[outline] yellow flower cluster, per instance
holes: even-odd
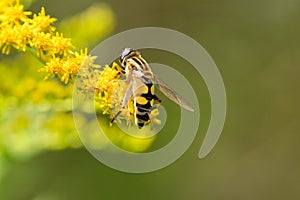
[[[96,88],[96,92],[95,99],[98,104],[99,104],[99,108],[103,110],[103,114],[111,113],[110,112],[115,101],[113,101],[114,93],[115,89],[122,74],[122,70],[117,63],[113,63],[111,68],[107,65],[106,65],[101,74],[101,78],[98,82]],[[118,103],[122,102],[123,101],[118,101]],[[121,96],[123,95],[119,95],[117,96]],[[120,89],[119,92],[121,92]]]
[[[123,73],[122,69],[118,64],[114,63],[110,66],[101,67],[95,64],[96,57],[89,56],[87,49],[76,52],[72,44],[83,48],[87,44],[91,45],[102,39],[112,30],[114,23],[114,14],[107,4],[94,4],[86,11],[79,13],[60,23],[59,30],[63,32],[65,36],[72,37],[72,43],[70,39],[63,36],[52,24],[57,20],[47,15],[43,7],[37,15],[25,10],[18,0],[0,0],[0,51],[6,56],[15,50],[33,53],[42,62],[43,66],[39,71],[48,73],[47,78],[54,76],[64,83],[70,83],[73,78],[78,75],[79,84],[76,85],[82,94],[92,95],[97,113],[102,115],[97,120],[104,125],[105,133],[114,144],[126,150],[136,152],[146,151],[154,141],[155,137],[143,138],[133,137],[121,131],[118,126],[109,127],[107,118],[111,118],[115,111],[119,111],[122,95],[114,95],[115,93],[125,89],[124,81],[120,80]],[[69,147],[81,147],[81,142],[75,130],[72,112],[72,103],[71,98],[73,89],[71,84],[65,86],[58,81],[39,81],[40,75],[33,64],[35,60],[29,54],[3,59],[0,63],[0,77],[2,81],[0,85],[0,116],[6,116],[0,122],[0,161],[4,154],[14,158],[21,158],[31,156],[43,149],[61,149]],[[128,108],[124,109],[116,121],[132,122],[133,102],[128,102]],[[144,129],[137,132],[142,135],[148,133],[150,129]],[[85,112],[83,118],[87,124],[92,123],[89,118],[85,118]],[[107,144],[101,144],[97,143],[97,148],[104,148]],[[81,29],[88,24],[88,29]],[[27,66],[26,70],[21,66]]]
[[[74,78],[77,74],[82,64],[88,56],[87,53],[87,49],[79,51],[81,53],[75,52],[66,56],[62,58],[53,56],[54,57],[47,62],[45,67],[40,69],[39,71],[44,72],[48,72],[48,75],[44,78],[49,78],[50,76],[57,75],[60,79],[60,80],[66,84],[67,84],[70,78]]]
[[[72,50],[74,48],[69,38],[64,38],[62,34],[55,31],[57,29],[52,24],[57,20],[47,15],[43,7],[38,14],[34,14],[31,18],[32,13],[30,12],[24,11],[24,6],[19,3],[19,0],[6,0],[0,4],[0,44],[1,52],[6,55],[10,54],[12,48],[19,50],[19,51],[34,50],[39,58],[45,65],[40,71],[48,73],[47,79],[51,76],[56,76],[63,82],[67,84],[70,78],[73,78],[77,73],[81,65],[88,55],[87,54],[87,49],[76,52]]]
[[[113,63],[111,67],[106,65],[103,69],[93,63],[97,57],[88,55],[88,50],[86,49],[76,52],[69,38],[65,38],[61,33],[56,32],[56,28],[52,24],[57,20],[47,15],[44,8],[36,15],[24,10],[24,6],[19,3],[19,0],[5,0],[0,3],[0,44],[1,52],[6,55],[10,54],[12,48],[21,51],[28,51],[35,52],[36,56],[45,64],[39,71],[49,73],[45,78],[54,77],[58,77],[60,81],[66,84],[78,74],[80,78],[80,82],[77,86],[80,91],[84,94],[95,97],[95,101],[96,107],[103,115],[107,115],[111,118],[115,115],[117,111],[121,110],[122,95],[115,93],[124,93],[126,86],[125,82],[120,80],[121,76],[124,75],[123,69],[117,64]],[[133,115],[134,111],[134,106],[131,100],[116,121],[120,122],[124,118],[128,124]]]

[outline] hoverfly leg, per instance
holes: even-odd
[[[154,94],[153,97],[154,100],[158,101],[159,105],[161,102],[161,100],[158,96]]]
[[[150,111],[154,110],[154,109],[158,108],[158,107],[161,103],[161,99],[156,95],[154,93],[153,98],[154,100],[158,102],[158,104],[154,104],[150,109]]]
[[[149,110],[149,112],[153,111],[153,110],[158,108],[160,104],[156,104],[152,106]]]
[[[121,114],[122,110],[119,110],[121,111],[117,111],[119,112],[112,118],[110,122],[110,126],[112,126],[113,123],[120,114]]]
[[[154,127],[153,129],[154,125],[153,120],[150,120],[150,124],[149,124],[151,132],[152,130],[153,132]]]

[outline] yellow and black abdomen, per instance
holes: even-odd
[[[155,97],[154,92],[154,87],[153,83],[146,83],[142,85],[135,91],[136,95],[134,98],[135,114],[134,112],[135,122],[138,127],[138,128],[142,128],[146,123],[150,122],[150,114],[152,110],[152,107],[154,104]]]

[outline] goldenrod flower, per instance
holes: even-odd
[[[72,54],[71,48],[75,48],[74,47],[71,42],[70,38],[65,38],[64,39],[63,34],[56,33],[56,35],[51,37],[51,46],[50,48],[52,52],[52,54],[55,54],[67,56],[70,52]]]
[[[69,38],[64,38],[61,33],[55,32],[55,27],[51,25],[57,20],[47,15],[43,6],[38,14],[34,14],[32,19],[27,16],[32,14],[23,10],[25,8],[16,1],[9,1],[11,2],[6,4],[6,9],[0,11],[0,48],[2,49],[2,53],[8,55],[12,48],[26,52],[26,48],[33,48],[42,62],[45,63],[45,67],[40,70],[41,71],[50,73],[45,77],[47,78],[51,76],[57,76],[60,80],[66,84],[69,82],[69,79],[74,77],[77,73],[79,68],[87,56],[87,49],[77,52],[72,51],[74,47]]]
[[[13,1],[15,0],[9,0],[11,1],[2,2],[2,4],[0,10],[1,13],[0,18],[0,23],[1,21],[0,27],[8,25],[19,24],[17,23],[26,22],[28,19],[27,15],[31,15],[31,12],[27,11],[24,12],[24,6],[19,4],[19,0]]]
[[[48,33],[52,34],[52,32],[56,29],[50,25],[57,20],[45,15],[45,10],[43,7],[38,15],[34,14],[33,19],[27,17],[33,13],[24,11],[24,6],[19,4],[19,0],[15,1],[11,0],[11,1],[5,4],[3,3],[2,8],[4,8],[0,10],[0,46],[3,54],[9,54],[12,47],[18,50],[25,51],[27,45],[36,48],[37,52],[45,49],[41,49],[41,46],[46,46],[40,44],[41,40],[38,40],[41,38],[46,39],[40,36],[47,36],[49,37]],[[58,44],[55,41],[54,44]],[[53,38],[56,39],[56,37]]]
[[[41,32],[37,32],[32,38],[29,42],[30,47],[32,47],[36,49],[38,57],[39,57],[43,60],[45,60],[46,59],[44,53],[50,50],[51,42],[52,35],[49,33]]]
[[[24,7],[20,5],[18,0],[7,0],[6,3],[1,2],[0,15],[0,47],[3,54],[9,54],[12,48],[21,51],[25,51],[28,49],[34,50],[37,56],[45,65],[38,71],[47,73],[45,78],[56,77],[63,83],[68,84],[78,73],[80,68],[83,70],[79,73],[80,79],[80,83],[77,88],[84,94],[88,95],[93,94],[97,109],[104,115],[108,115],[111,119],[115,113],[113,110],[119,111],[123,96],[115,93],[124,94],[127,87],[124,81],[120,80],[123,75],[123,69],[117,63],[113,63],[111,67],[107,65],[103,68],[93,63],[97,57],[89,56],[87,48],[78,52],[74,51],[74,47],[69,38],[65,38],[62,33],[56,32],[56,28],[52,24],[57,20],[46,14],[45,8],[42,7],[40,12],[30,17],[31,12],[24,11]],[[128,122],[133,118],[134,108],[133,101],[129,100],[127,107],[123,110],[122,114],[118,117],[117,121],[121,122],[122,118]]]
[[[46,78],[53,77],[66,84],[71,82],[79,73],[79,82],[78,89],[85,95],[92,94],[97,113],[105,116],[98,119],[100,123],[108,123],[107,117],[111,118],[120,107],[122,100],[122,95],[115,95],[114,91],[122,93],[126,86],[121,78],[124,70],[116,63],[102,67],[95,64],[96,56],[90,56],[87,49],[75,51],[70,39],[64,36],[78,37],[77,45],[83,46],[98,41],[111,31],[114,23],[114,16],[112,10],[103,4],[96,4],[84,14],[77,15],[60,25],[65,29],[63,35],[52,24],[57,20],[46,14],[44,7],[36,14],[25,11],[23,6],[19,4],[19,0],[0,0],[0,48],[3,54],[9,54],[14,50],[34,53],[44,65],[39,71],[47,73]],[[68,112],[72,110],[71,101],[72,89],[71,85],[64,87],[57,81],[37,81],[33,66],[29,66],[24,75],[23,68],[14,67],[15,63],[20,64],[14,56],[14,62],[9,61],[9,66],[0,64],[2,79],[0,99],[1,113],[8,119],[1,123],[0,144],[0,156],[2,152],[13,155],[26,155],[31,152],[47,148],[52,149],[59,149],[68,147],[81,146],[80,141],[76,133],[72,115]],[[121,131],[117,126],[111,127],[103,126],[110,140],[115,144],[129,151],[138,152],[147,150],[153,141],[155,137],[143,138],[132,137]],[[131,123],[134,110],[134,106],[131,100],[116,121]],[[31,64],[32,57],[25,55],[19,58],[25,61],[25,65]],[[78,27],[83,27],[89,23],[89,29],[83,31]],[[142,134],[150,131],[144,128],[137,133]],[[17,108],[15,112],[11,112],[12,105]],[[101,145],[97,144],[97,148],[103,148],[106,144]],[[78,20],[83,22],[78,24]],[[88,118],[85,123],[89,123]],[[27,122],[35,122],[33,124]]]
[[[40,13],[38,14],[34,14],[32,21],[32,27],[35,33],[36,32],[44,32],[49,31],[51,34],[56,28],[51,25],[58,19],[52,18],[48,15],[46,15],[44,7],[42,7]]]
[[[122,74],[122,69],[117,63],[113,63],[111,68],[107,64],[104,68],[101,74],[98,79],[99,79],[96,88],[95,101],[99,104],[97,104],[102,111],[103,114],[107,114],[112,115],[112,114],[111,110],[116,106],[112,105],[117,102],[118,104],[123,101],[114,101],[114,92],[116,87],[120,80],[120,78]],[[122,92],[121,90],[118,92]]]
[[[0,46],[2,49],[2,53],[8,55],[10,52],[12,47],[19,50],[23,50],[23,52],[26,48],[26,44],[24,43],[24,39],[22,36],[22,34],[19,34],[20,32],[21,27],[19,25],[15,26],[14,27],[10,25],[7,25],[3,27],[0,30]]]
[[[81,50],[80,53],[76,52],[72,54],[70,54],[63,58],[52,55],[52,59],[49,60],[44,67],[39,70],[39,71],[43,72],[47,72],[49,74],[45,77],[46,79],[52,76],[57,76],[63,83],[67,84],[70,78],[74,78],[77,74],[79,69],[84,61],[89,57],[87,54],[87,49],[83,50],[85,51]]]

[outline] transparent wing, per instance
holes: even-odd
[[[122,103],[122,108],[125,108],[126,104],[127,106],[128,101],[133,95],[133,77],[134,79],[132,71],[130,71],[127,77],[127,80],[125,81],[128,86],[127,86],[124,96]]]
[[[122,108],[125,108],[126,104],[127,106],[128,101],[133,95],[133,86],[132,81],[131,81],[128,86],[125,93],[122,103]]]
[[[186,102],[186,100],[178,94],[172,89],[163,81],[156,75],[154,73],[154,78],[155,80],[158,85],[160,91],[171,100],[179,105],[183,108],[189,111],[192,111],[193,113],[194,109]]]
[[[127,106],[129,100],[133,95],[133,84],[132,79],[133,81],[132,73],[129,73],[127,80],[126,79],[123,83],[128,86],[126,87],[125,87],[124,91],[120,93],[124,94],[123,96],[121,108],[120,109],[114,116],[111,120],[110,123],[110,127],[112,124],[117,118],[121,113],[123,109]],[[117,90],[115,95],[117,96],[121,95]],[[117,97],[116,99],[118,99]],[[114,103],[113,104],[114,106]]]
[[[134,89],[136,89],[140,85],[138,81],[143,74],[140,74],[143,72],[139,72],[131,71],[130,72],[128,76],[128,80],[127,78],[126,82],[128,85],[126,89],[122,103],[122,108],[124,108],[127,104],[129,99],[134,96]]]

